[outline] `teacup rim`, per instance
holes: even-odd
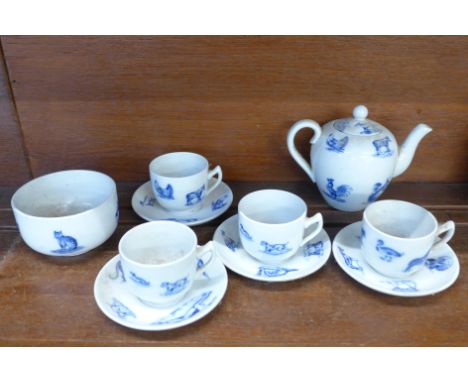
[[[188,178],[192,177],[197,176],[204,171],[208,171],[209,167],[209,163],[208,159],[204,156],[198,153],[190,151],[176,151],[174,152],[168,152],[160,155],[152,159],[149,164],[148,167],[150,174],[154,174],[156,176],[161,178],[174,179],[179,179]],[[157,160],[161,160],[164,157],[172,156],[179,154],[189,154],[197,157],[204,161],[204,168],[201,170],[193,174],[180,176],[163,175],[153,169],[154,164]]]
[[[365,209],[363,213],[363,220],[373,229],[379,233],[392,239],[407,241],[415,241],[429,238],[435,235],[437,231],[439,223],[433,214],[427,209],[415,203],[409,202],[404,200],[396,199],[382,199],[384,200],[379,200],[368,205]],[[369,208],[373,208],[377,204],[385,203],[386,202],[396,202],[405,204],[415,206],[425,211],[430,217],[434,224],[434,228],[427,234],[422,236],[414,237],[402,237],[393,235],[385,232],[375,226],[375,224],[372,224],[367,216]]]
[[[48,173],[31,179],[22,185],[16,190],[11,198],[10,203],[13,210],[14,211],[26,217],[34,219],[54,219],[52,220],[64,219],[83,215],[88,214],[92,211],[95,210],[103,205],[115,194],[117,194],[117,186],[115,180],[110,176],[102,172],[94,170],[84,169],[69,169]],[[55,176],[62,173],[72,173],[74,172],[82,172],[93,173],[97,174],[106,178],[111,181],[112,186],[112,190],[102,202],[98,204],[88,208],[83,211],[71,214],[64,215],[60,216],[41,216],[30,214],[26,212],[21,209],[16,205],[18,196],[22,189],[31,184],[44,178],[49,177]]]

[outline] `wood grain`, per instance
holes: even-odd
[[[468,265],[468,204],[467,185],[429,185],[423,193],[417,185],[401,183],[390,187],[388,191],[391,197],[407,199],[428,206],[441,219],[449,216],[456,219],[457,231],[450,244],[457,254],[461,267],[461,273],[455,284],[445,291],[433,296],[406,299],[384,295],[365,288],[348,277],[331,258],[321,270],[307,278],[287,283],[267,283],[250,280],[228,271],[229,283],[227,292],[221,304],[205,318],[189,326],[170,331],[157,333],[136,331],[119,326],[101,313],[94,300],[93,285],[97,273],[110,258],[116,255],[118,240],[130,227],[142,222],[131,209],[130,202],[136,184],[118,184],[121,212],[121,218],[118,229],[108,241],[95,250],[76,258],[55,259],[35,253],[24,244],[17,231],[2,219],[0,225],[0,345],[43,346],[246,346],[468,346],[468,276],[465,270]],[[332,239],[343,226],[358,219],[354,215],[327,209],[316,192],[310,189],[308,183],[250,183],[240,182],[231,184],[235,197],[233,205],[223,216],[211,222],[194,228],[201,244],[211,239],[217,226],[228,217],[236,213],[236,202],[246,193],[266,186],[283,188],[296,192],[306,200],[310,212],[318,210],[324,213],[326,230]],[[0,191],[6,196],[0,199],[0,210],[10,214],[8,201],[14,189],[2,187]],[[442,203],[437,204],[439,193]]]
[[[22,141],[21,131],[10,89],[10,85],[6,69],[2,50],[0,44],[0,161],[1,165],[0,170],[0,184],[20,184],[31,178],[31,173],[29,169]]]
[[[468,178],[468,37],[400,37],[396,36],[366,37],[223,36],[93,37],[20,37],[8,36],[1,38],[34,176],[66,168],[91,168],[106,172],[119,181],[141,181],[147,178],[147,165],[153,157],[169,151],[188,150],[199,152],[223,167],[225,178],[229,180],[260,181],[265,180],[288,181],[305,180],[306,176],[290,157],[286,147],[286,134],[292,123],[301,118],[314,118],[320,123],[349,115],[356,104],[365,103],[370,111],[370,118],[380,122],[393,131],[400,142],[418,122],[426,122],[435,129],[422,143],[409,170],[398,181],[466,182]],[[307,155],[309,135],[298,134],[297,142],[301,151]]]

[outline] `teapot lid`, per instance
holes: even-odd
[[[376,122],[368,119],[367,120],[368,110],[364,105],[357,105],[353,110],[353,118],[345,118],[336,120],[332,122],[332,126],[337,130],[343,133],[359,136],[370,136],[379,134],[382,130],[383,126]]]

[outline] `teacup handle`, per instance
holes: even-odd
[[[200,271],[204,270],[211,262],[214,256],[214,252],[213,241],[209,241],[209,242],[202,246],[197,246],[196,252],[197,262],[197,272]],[[206,253],[210,253],[210,258],[206,261],[202,258]]]
[[[302,246],[314,237],[322,230],[323,226],[323,217],[321,213],[316,213],[315,215],[305,220],[304,228],[306,229],[313,224],[317,223],[317,227],[309,234],[305,237],[303,239],[301,243],[301,247]]]
[[[208,181],[216,175],[218,176],[214,185],[210,187],[208,186],[206,194],[207,195],[212,191],[221,183],[222,179],[222,171],[220,166],[218,164],[217,166],[208,172]]]
[[[295,136],[299,130],[305,128],[309,128],[314,131],[314,135],[310,141],[311,144],[315,144],[322,134],[322,130],[320,126],[317,122],[307,119],[297,121],[297,122],[293,124],[288,133],[287,140],[287,146],[291,156],[306,173],[311,179],[315,184],[315,175],[313,170],[311,166],[298,151],[295,146],[294,141]]]
[[[453,237],[455,230],[455,222],[450,220],[442,224],[439,224],[436,235],[438,237],[435,242],[432,247],[432,250],[439,248],[441,246],[446,243]],[[444,232],[445,234],[444,236],[440,238],[439,236],[443,234]]]

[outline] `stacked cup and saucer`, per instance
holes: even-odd
[[[157,157],[149,164],[150,180],[139,187],[135,192],[132,198],[132,207],[139,216],[148,221],[167,220],[178,222],[191,226],[202,224],[212,220],[224,213],[231,206],[233,199],[233,194],[229,186],[222,181],[222,171],[220,166],[216,166],[209,171],[209,161],[204,157],[196,153],[186,152],[173,152]]]
[[[459,275],[460,267],[456,254],[447,243],[453,236],[456,226],[452,220],[439,225],[433,214],[419,205],[399,200],[382,200],[370,204],[364,211],[362,220],[347,226],[338,233],[333,242],[333,253],[336,261],[345,273],[361,284],[376,291],[390,295],[408,297],[414,297],[430,295],[443,291],[452,285]]]
[[[282,282],[294,280],[308,276],[320,269],[328,260],[331,250],[331,243],[329,237],[323,228],[323,219],[321,214],[317,213],[311,217],[307,217],[307,207],[305,202],[295,194],[282,190],[266,189],[253,192],[246,195],[241,199],[238,205],[238,214],[227,219],[216,229],[213,240],[215,251],[222,260],[225,266],[234,272],[250,279],[269,282]]]

